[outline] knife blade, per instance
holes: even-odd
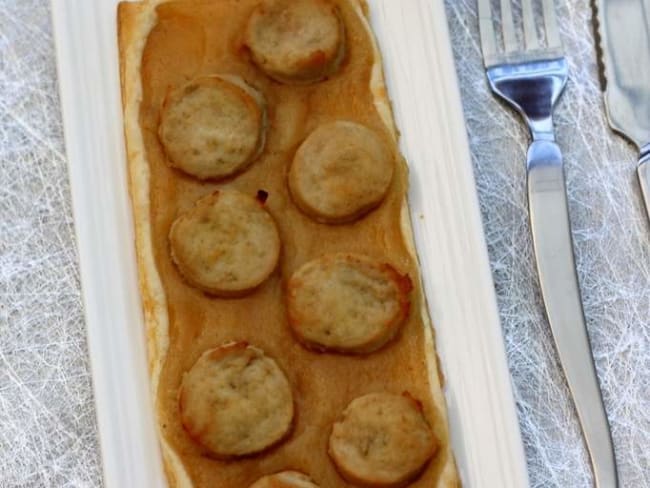
[[[605,84],[605,105],[610,126],[635,144],[640,152],[638,167],[638,174],[647,212],[650,219],[650,0],[595,0],[598,41]]]
[[[550,141],[536,141],[531,144],[527,155],[529,212],[539,278],[546,311],[560,361],[572,395],[592,464],[594,476],[594,485],[598,488],[618,488],[618,479],[615,456],[608,421],[599,386],[582,306],[582,302],[574,258],[565,181],[561,151],[555,143]]]

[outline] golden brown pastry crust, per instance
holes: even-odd
[[[133,209],[137,265],[146,334],[148,368],[150,373],[152,398],[157,398],[162,367],[169,348],[169,320],[166,297],[160,274],[155,263],[153,247],[153,231],[150,215],[151,208],[150,195],[150,170],[146,155],[142,129],[139,116],[142,97],[141,66],[144,47],[148,35],[156,23],[155,1],[147,2],[122,2],[118,4],[117,18],[118,30],[118,48],[120,60],[120,78],[124,119],[125,142],[127,154],[129,191]],[[189,488],[193,486],[179,455],[169,444],[158,424],[165,473],[172,487]],[[154,399],[156,414],[158,414],[158,404]]]
[[[279,329],[268,330],[262,338],[257,325],[236,329],[226,327],[223,333],[216,328],[219,316],[199,295],[182,291],[184,284],[172,279],[173,263],[161,253],[173,215],[162,208],[156,192],[167,191],[175,213],[208,192],[180,179],[171,187],[159,163],[164,163],[154,145],[158,109],[152,106],[151,75],[161,69],[152,56],[151,45],[164,45],[165,38],[173,38],[175,50],[186,54],[173,60],[173,87],[201,75],[241,69],[245,79],[252,79],[274,97],[268,101],[273,104],[285,96],[280,86],[268,88],[253,70],[225,53],[226,65],[215,68],[211,32],[192,29],[200,20],[184,8],[197,2],[152,1],[120,4],[118,11],[120,62],[130,189],[133,207],[139,274],[147,334],[149,367],[166,473],[171,486],[187,487],[208,485],[212,479],[222,479],[231,486],[246,486],[270,471],[280,471],[289,465],[309,474],[328,487],[342,484],[325,456],[305,456],[304,440],[324,441],[335,415],[346,403],[363,391],[358,388],[377,389],[392,377],[402,378],[423,399],[424,409],[441,444],[440,451],[415,486],[459,487],[447,426],[446,411],[431,329],[417,270],[406,200],[406,166],[401,159],[385,204],[355,227],[363,233],[374,232],[373,242],[382,242],[389,257],[394,255],[402,266],[414,271],[414,311],[405,327],[405,337],[363,366],[351,358],[333,359],[327,355],[312,355],[289,341],[290,334]],[[290,382],[299,384],[299,403],[306,413],[298,415],[295,434],[280,448],[265,456],[265,471],[256,459],[226,465],[206,459],[181,436],[179,422],[169,415],[170,405],[175,404],[181,376],[199,356],[191,347],[185,360],[177,351],[193,342],[199,351],[226,339],[250,339],[272,352],[288,375]],[[318,96],[311,99],[313,120],[323,124],[339,111],[339,118],[358,117],[359,121],[382,133],[395,145],[397,136],[383,79],[381,60],[367,20],[367,7],[364,0],[333,0],[350,30],[350,52],[338,80],[309,86],[319,93],[333,90],[339,94],[325,108]],[[236,181],[236,187],[251,192],[267,187],[260,182],[278,168],[273,150],[284,156],[313,128],[302,107],[310,93],[299,91],[271,114],[270,127],[289,116],[296,124],[276,127],[271,153]],[[343,227],[318,234],[318,246],[331,251],[334,242],[340,242],[338,250],[367,251],[382,257],[376,245],[352,235]],[[291,272],[315,255],[314,243],[291,233],[287,226],[281,225],[282,238],[290,237],[285,272]],[[249,12],[232,16],[221,0],[208,4],[201,2],[199,10],[211,26],[227,18],[225,33],[243,29]],[[271,192],[269,203],[276,210],[285,212],[303,232],[314,232],[313,225],[301,220],[287,202],[287,195]],[[254,317],[249,301],[241,298],[237,305],[226,303],[226,315],[239,306],[238,316],[246,323]],[[272,279],[255,298],[278,300],[282,287],[279,279]],[[195,308],[205,319],[200,327],[189,322],[179,329],[178,317]],[[285,319],[280,310],[262,304],[255,313],[281,322]],[[332,388],[329,379],[338,377],[337,396],[321,396]],[[242,39],[232,36],[226,50],[236,51]],[[256,0],[240,0],[243,9],[251,9]],[[306,426],[306,419],[320,419],[313,429]],[[389,235],[381,235],[377,229],[391,227]],[[299,369],[289,370],[288,363],[296,364]],[[350,368],[360,373],[350,378]],[[382,371],[383,380],[372,372]],[[315,393],[305,397],[304,390]],[[200,331],[207,326],[210,334]],[[367,110],[374,105],[375,113]]]

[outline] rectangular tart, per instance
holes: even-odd
[[[368,20],[368,8],[363,0],[333,0],[345,27],[346,50],[342,68],[322,82],[293,84],[274,81],[252,62],[241,41],[249,16],[260,0],[182,0],[168,1],[121,2],[118,9],[119,43],[124,121],[140,283],[146,326],[151,389],[167,477],[171,486],[246,488],[265,475],[289,469],[305,472],[322,488],[355,486],[342,478],[326,451],[333,424],[353,399],[372,392],[408,393],[417,400],[439,443],[437,453],[409,487],[449,487],[460,486],[450,444],[442,381],[412,238],[407,202],[408,168],[397,147],[398,136],[384,82],[382,62]],[[183,377],[204,351],[231,341],[247,342],[263,349],[286,374],[293,391],[297,411],[291,433],[282,443],[258,455],[226,460],[214,458],[188,435],[179,417],[179,390]],[[412,281],[410,313],[395,340],[372,354],[319,353],[306,348],[295,339],[288,324],[285,295],[288,279],[303,264],[326,253],[361,253],[389,263]],[[254,196],[261,190],[266,197],[265,207],[277,223],[282,245],[280,262],[274,273],[252,293],[236,298],[213,297],[186,283],[172,260],[168,235],[173,221],[206,194],[231,189]],[[245,171],[221,181],[199,181],[171,167],[158,135],[162,108],[168,92],[199,77],[225,73],[237,75],[265,95],[269,107],[265,150]],[[377,208],[352,223],[334,226],[316,222],[297,208],[287,187],[287,173],[298,146],[317,126],[336,120],[352,120],[374,130],[395,154],[396,169],[386,197]]]

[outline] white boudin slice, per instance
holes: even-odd
[[[159,137],[171,165],[199,179],[221,179],[243,170],[259,156],[264,147],[266,126],[266,102],[259,92],[234,75],[216,75],[197,79],[169,94],[165,100],[160,119]]]
[[[209,293],[221,296],[239,296],[252,290],[265,281],[277,266],[280,252],[280,238],[275,222],[271,216],[263,207],[263,202],[251,196],[232,190],[221,190],[207,196],[197,202],[193,208],[181,216],[172,224],[169,237],[172,257],[180,272],[190,284]]]
[[[231,458],[258,453],[277,443],[287,436],[291,428],[294,411],[294,406],[290,385],[285,375],[273,359],[266,356],[261,350],[243,343],[232,343],[206,351],[183,377],[179,397],[179,404],[182,423],[185,429],[192,438],[210,451],[212,455],[221,458]]]
[[[370,353],[382,347],[396,335],[409,313],[411,282],[409,278],[400,274],[390,265],[362,255],[340,253],[327,255],[303,265],[289,280],[287,294],[289,324],[298,340],[310,348],[348,353]]]
[[[299,472],[293,471],[284,471],[282,472],[267,476],[261,478],[248,488],[319,488],[309,477]]]
[[[360,124],[347,121],[338,121],[322,125],[309,135],[296,152],[288,177],[290,191],[295,202],[302,211],[317,220],[327,223],[342,223],[354,220],[362,216],[381,203],[387,192],[393,176],[395,164],[393,154],[387,145],[375,132]]]
[[[382,393],[374,393],[354,399],[342,414],[342,418],[334,424],[329,441],[329,453],[341,475],[351,483],[375,487],[389,487],[402,486],[417,476],[438,448],[438,442],[424,416],[420,404],[407,394],[397,395]]]
[[[269,76],[278,81],[289,83],[307,83],[321,80],[337,71],[344,57],[345,51],[345,29],[336,7],[327,0],[263,0],[253,12],[249,20],[245,36],[245,44],[250,50],[254,62]]]

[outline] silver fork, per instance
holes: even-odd
[[[527,171],[529,212],[538,272],[547,315],[558,353],[573,399],[591,459],[595,484],[599,488],[613,488],[619,486],[610,431],[602,399],[585,322],[574,258],[564,175],[562,154],[555,140],[552,111],[568,80],[568,67],[563,53],[553,0],[541,0],[546,41],[543,45],[537,34],[533,0],[521,0],[524,47],[520,46],[516,34],[511,0],[500,0],[503,49],[498,49],[490,0],[478,0],[480,35],[487,76],[492,90],[519,112],[528,125],[532,139],[527,155]]]

